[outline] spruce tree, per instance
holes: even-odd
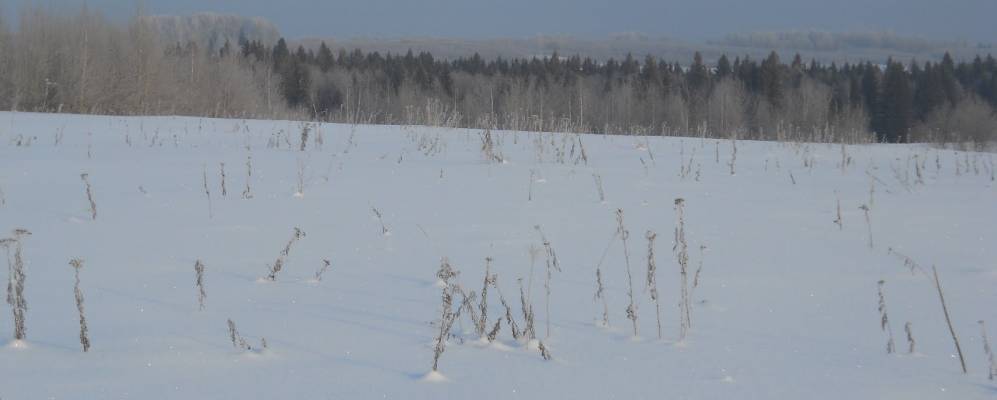
[[[890,60],[884,77],[883,98],[882,104],[883,108],[883,126],[881,139],[891,143],[906,143],[913,118],[913,98],[909,78],[901,63]]]

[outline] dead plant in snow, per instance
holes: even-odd
[[[638,336],[638,313],[637,306],[634,299],[633,282],[629,259],[629,254],[627,240],[630,232],[624,228],[624,215],[622,209],[617,209],[616,213],[616,217],[618,225],[617,234],[620,236],[623,248],[625,262],[625,266],[628,279],[628,289],[629,303],[626,312],[627,318],[632,321],[634,336]]]
[[[894,338],[891,325],[889,324],[888,313],[887,311],[883,289],[885,282],[883,279],[878,282],[878,295],[879,301],[878,306],[878,310],[880,314],[881,329],[888,334],[888,340],[886,348],[886,353],[891,354],[895,352]]]
[[[660,306],[656,281],[656,264],[654,254],[654,242],[657,234],[650,230],[646,232],[646,237],[648,241],[648,255],[647,278],[647,289],[649,290],[651,299],[655,303],[658,338],[662,340],[662,335],[660,315]]]
[[[939,295],[940,301],[948,328],[954,342],[958,355],[963,373],[968,373],[959,341],[952,324],[943,293],[935,266],[932,267],[934,282]]]
[[[684,199],[678,197],[674,202],[676,213],[676,217],[677,224],[675,229],[673,250],[676,254],[676,258],[680,268],[680,276],[681,294],[679,306],[680,310],[680,341],[684,340],[691,326],[691,319],[690,302],[688,284],[688,247],[685,236],[684,217]]]
[[[22,252],[22,238],[32,235],[28,230],[18,228],[14,230],[12,238],[0,240],[0,245],[4,246],[8,254],[8,261],[9,269],[6,301],[11,306],[14,323],[14,338],[18,341],[24,340],[26,336],[25,322],[26,310],[28,309],[26,300],[24,296],[25,278],[24,266]],[[14,254],[12,262],[9,253],[10,247],[14,247]]]
[[[205,307],[206,293],[204,286],[204,277],[205,267],[202,261],[199,258],[195,263],[194,268],[196,277],[195,284],[198,290],[198,296],[199,310],[203,311]]]
[[[997,362],[994,355],[985,326],[985,321],[981,320],[977,322],[981,325],[982,340],[984,348],[984,352],[988,362],[988,379],[992,381],[997,375]]]
[[[439,360],[446,348],[447,340],[450,335],[450,331],[458,315],[453,312],[453,284],[450,280],[457,275],[450,264],[448,258],[442,258],[441,263],[440,272],[436,275],[443,281],[444,285],[441,298],[442,299],[441,316],[438,324],[439,330],[435,341],[432,371],[438,371],[438,366]]]
[[[97,216],[97,211],[95,201],[93,195],[92,187],[88,179],[89,173],[82,173],[80,176],[85,185],[86,194],[90,205],[92,220],[95,220]]]
[[[266,278],[271,281],[276,281],[277,275],[282,269],[287,256],[288,256],[292,246],[297,241],[306,235],[304,231],[297,227],[295,227],[292,237],[288,242],[274,263],[270,267],[270,272]]]
[[[83,352],[88,352],[90,347],[90,340],[88,334],[88,329],[84,311],[84,300],[80,285],[79,272],[83,265],[83,259],[75,258],[69,261],[69,263],[74,269],[75,275],[75,280],[74,291],[77,308],[79,314],[80,332],[80,341],[82,346]]]
[[[546,331],[545,338],[549,338],[550,334],[550,303],[551,285],[552,274],[554,271],[561,272],[557,256],[549,241],[539,225],[535,225],[535,230],[539,233],[546,255],[546,268],[545,291],[546,289],[545,305]]]

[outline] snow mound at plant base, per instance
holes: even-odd
[[[992,155],[909,145],[828,145],[675,138],[492,132],[489,158],[481,131],[397,126],[312,125],[305,152],[300,150],[301,123],[166,117],[132,118],[0,113],[0,238],[23,226],[33,233],[21,241],[25,275],[27,346],[14,346],[11,312],[3,311],[0,326],[0,398],[479,398],[817,398],[994,398],[997,388],[988,378],[979,320],[987,321],[992,341],[997,339],[997,200]],[[452,280],[479,302],[488,256],[499,287],[488,288],[487,331],[502,317],[496,341],[482,340],[465,309],[448,336],[437,373],[431,373],[443,292],[436,273],[444,256],[460,274]],[[677,197],[683,201],[690,330],[680,338],[682,278],[674,247]],[[80,278],[92,348],[81,352],[71,258],[85,259]],[[520,289],[534,311],[536,341],[512,337],[500,293],[518,329],[525,329]],[[969,373],[964,375],[930,273],[935,265]],[[654,251],[660,312],[647,289],[648,231],[657,232]],[[199,310],[194,264],[204,263],[205,309]],[[535,226],[539,226],[559,262],[547,283],[548,253]],[[234,347],[225,321],[232,319],[250,351]],[[877,291],[881,279],[890,329],[882,330]],[[94,221],[80,173],[88,173],[98,214]],[[622,208],[627,249],[618,235],[617,210]],[[637,332],[627,315],[632,282]],[[907,322],[916,347],[909,356]],[[891,330],[897,352],[886,353]],[[604,289],[596,298],[598,268]],[[289,247],[295,227],[304,233]],[[552,360],[541,358],[541,342]],[[327,258],[331,266],[316,279]]]

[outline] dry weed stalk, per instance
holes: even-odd
[[[888,250],[888,254],[892,254],[898,257],[904,262],[904,266],[910,269],[911,274],[915,275],[916,272],[920,272],[926,276],[928,276],[927,270],[923,268],[911,258],[898,252],[891,247]]]
[[[545,288],[546,292],[545,301],[545,309],[546,329],[545,338],[550,338],[550,301],[552,273],[555,271],[557,272],[561,272],[557,256],[549,241],[539,225],[535,225],[535,229],[540,236],[545,251],[546,259],[546,271]]]
[[[482,145],[481,150],[482,154],[486,161],[493,162],[501,163],[504,161],[502,156],[496,153],[495,149],[495,145],[492,136],[491,129],[486,129],[483,133],[481,137]]]
[[[684,199],[678,197],[674,202],[676,213],[676,218],[677,224],[675,229],[673,250],[676,254],[676,258],[680,268],[680,280],[681,290],[679,307],[680,309],[680,341],[684,340],[691,326],[691,316],[688,283],[688,247],[685,236],[684,217]]]
[[[978,322],[981,328],[981,333],[985,356],[987,357],[988,365],[988,379],[992,381],[997,375],[997,361],[995,361],[995,357],[992,349],[986,329],[984,320],[979,320]]]
[[[878,310],[880,314],[881,329],[888,334],[888,340],[886,350],[887,354],[891,354],[895,352],[895,343],[891,325],[889,323],[888,316],[883,289],[885,282],[884,280],[878,280],[878,296],[879,300],[878,305]]]
[[[474,291],[466,292],[462,286],[457,283],[454,288],[456,294],[460,294],[462,298],[460,305],[456,312],[456,321],[460,324],[460,317],[466,310],[468,317],[471,321],[472,325],[476,327],[479,321],[475,308],[474,302],[478,295]],[[461,322],[461,331],[463,331],[463,325]],[[484,337],[483,333],[480,337]]]
[[[581,135],[576,135],[580,151],[580,160],[585,164],[583,165],[587,165],[588,161],[588,159],[583,143]],[[577,161],[576,159],[576,163],[577,165]]]
[[[658,338],[662,339],[661,319],[660,310],[660,305],[656,281],[656,264],[654,254],[654,244],[657,234],[650,230],[646,232],[646,237],[648,241],[648,255],[647,278],[647,287],[650,293],[650,297],[655,304]]]
[[[306,148],[309,137],[310,129],[310,124],[303,124],[302,127],[300,142],[300,151],[305,152]]]
[[[270,272],[266,279],[272,281],[276,281],[278,273],[282,270],[284,262],[290,251],[293,244],[298,240],[306,236],[305,232],[295,226],[292,237],[281,252],[280,256],[277,258],[273,265],[270,266]]]
[[[492,261],[492,257],[486,257],[486,267],[485,276],[481,292],[481,299],[478,307],[479,309],[479,318],[476,324],[476,329],[479,336],[483,336],[486,334],[487,324],[487,307],[488,287],[496,284],[497,276],[490,273],[490,266]]]
[[[843,230],[843,221],[841,209],[841,204],[840,199],[841,198],[836,195],[836,218],[833,222],[839,226],[839,230]]]
[[[963,373],[968,373],[966,366],[965,361],[958,338],[954,330],[944,297],[943,291],[938,276],[936,267],[932,266],[933,275],[934,279],[934,283],[938,292],[943,311],[947,325],[954,342],[958,355]]]
[[[207,180],[206,165],[203,165],[203,171],[202,178],[203,188],[205,192],[208,203],[209,219],[213,217],[213,211],[212,202],[211,198],[210,191]]]
[[[439,331],[435,341],[432,371],[438,371],[438,362],[445,350],[450,331],[457,317],[453,310],[453,293],[455,285],[451,281],[457,274],[450,264],[448,259],[444,257],[441,261],[441,267],[436,276],[443,281],[444,285],[441,298],[442,299],[441,316],[439,323]]]
[[[83,266],[84,260],[77,258],[69,260],[69,264],[74,268],[75,276],[75,280],[74,291],[77,308],[79,314],[80,330],[80,341],[84,352],[88,352],[90,348],[90,340],[88,334],[88,329],[84,311],[84,298],[80,286],[79,271]]]
[[[602,323],[603,327],[609,327],[609,311],[607,297],[606,299],[604,286],[602,280],[601,269],[597,267],[596,272],[596,277],[597,289],[593,299],[597,301],[601,300],[603,304]]]
[[[494,288],[498,291],[500,301],[505,311],[505,317],[511,332],[514,339],[518,341],[524,332],[520,332],[513,316],[512,308],[508,305],[500,288],[497,284],[497,279]],[[493,341],[491,332],[489,335],[489,341]],[[498,317],[496,322],[501,321],[502,317]],[[498,329],[493,326],[493,330]],[[497,335],[497,330],[494,334]]]
[[[597,173],[593,173],[593,177],[597,190],[599,196],[600,202],[605,203],[606,201],[603,187],[603,183],[601,175]]]
[[[242,194],[242,199],[250,199],[254,197],[252,193],[250,184],[252,177],[252,157],[247,155],[246,168],[247,166],[246,186]]]
[[[222,162],[220,164],[220,179],[221,177],[220,185],[221,193],[223,197],[226,197],[227,195],[226,181],[225,164],[226,163]]]
[[[9,269],[6,301],[11,306],[14,323],[14,338],[19,341],[25,339],[26,335],[25,322],[25,317],[27,308],[27,303],[24,297],[25,277],[22,250],[22,238],[32,235],[28,230],[18,228],[14,230],[13,237],[0,240],[0,245],[3,245],[7,252]],[[10,246],[14,246],[14,254],[13,261],[11,261],[9,252]]]
[[[331,262],[327,259],[323,259],[323,266],[316,272],[315,277],[314,276],[315,281],[320,282],[322,279],[323,274],[331,267]]]
[[[375,207],[372,207],[372,211],[374,215],[377,219],[380,224],[382,229],[381,233],[383,236],[387,236],[391,235],[389,230],[386,226],[383,220],[382,212]]]
[[[205,307],[206,293],[204,286],[204,279],[205,265],[199,258],[195,263],[194,268],[196,276],[195,284],[198,290],[198,296],[199,310],[204,310]]]
[[[256,351],[238,331],[234,322],[232,319],[228,319],[227,322],[230,339],[235,348],[245,351]],[[265,350],[268,346],[265,338],[261,338],[261,348]]]
[[[629,259],[629,254],[627,240],[630,232],[624,228],[624,215],[622,209],[617,209],[616,214],[616,219],[618,224],[617,235],[620,236],[623,248],[625,262],[625,266],[628,279],[628,291],[629,303],[626,312],[627,318],[631,320],[635,337],[639,335],[638,326],[638,309],[634,297],[633,282]]]
[[[535,322],[532,304],[526,295],[521,277],[518,281],[520,288],[520,294],[521,308],[524,318],[524,327],[520,336],[524,337],[528,340],[532,340],[536,339]]]
[[[540,353],[542,358],[546,361],[548,361],[552,360],[552,356],[550,352],[547,347],[546,347],[542,341],[539,341],[538,345],[538,349]]]
[[[915,347],[916,343],[913,337],[912,330],[912,323],[908,321],[905,325],[905,331],[908,344],[908,354],[915,354]]]
[[[700,248],[700,254],[698,266],[694,276],[692,288],[694,291],[698,287],[705,257],[705,251],[707,247],[704,245],[700,245],[699,250]]]
[[[97,216],[97,211],[95,201],[93,195],[92,187],[88,179],[89,173],[82,173],[80,176],[84,183],[85,183],[86,193],[90,206],[92,220],[95,220]]]
[[[497,336],[501,328],[501,324],[502,318],[497,318],[492,328],[487,334],[486,339],[489,342],[494,342],[497,338]]]

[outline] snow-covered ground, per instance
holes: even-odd
[[[311,128],[306,151],[300,151],[302,123],[184,118],[132,118],[0,113],[0,236],[22,227],[34,233],[23,239],[27,341],[14,343],[10,307],[0,314],[0,397],[4,399],[132,399],[601,398],[897,398],[980,399],[996,397],[977,320],[990,322],[991,340],[997,340],[997,198],[991,155],[904,145],[850,146],[739,141],[731,175],[732,141],[581,135],[587,161],[581,158],[577,135],[493,132],[494,150],[505,162],[486,161],[481,131],[414,127],[327,125]],[[495,343],[479,340],[468,317],[459,318],[439,363],[440,383],[428,380],[441,310],[441,291],[436,274],[445,256],[460,273],[456,280],[467,290],[481,291],[487,256],[518,326],[523,327],[518,278],[529,288],[538,335],[553,357],[546,362],[535,347],[513,339],[504,320]],[[690,312],[692,327],[684,341],[679,340],[681,279],[673,245],[677,198],[683,198],[689,261],[689,285],[702,265]],[[655,250],[663,339],[658,339],[654,305],[647,289],[647,230],[658,232]],[[80,276],[92,348],[81,352],[71,257],[85,260]],[[623,209],[640,336],[627,318],[628,286],[624,249],[616,234],[616,209]],[[964,375],[929,271],[935,264],[969,372]],[[534,226],[539,224],[557,255],[561,271],[551,273],[549,315],[545,303],[546,262],[541,238]],[[881,330],[877,288],[881,279],[897,353],[886,354],[888,334]],[[292,246],[275,283],[264,279],[297,227],[306,234]],[[231,345],[227,318],[255,348],[266,337],[265,351],[242,351]],[[611,326],[601,327],[603,304],[595,298],[597,265],[602,273]],[[194,264],[204,262],[205,310],[199,310]],[[505,312],[493,287],[488,298],[488,327]],[[93,221],[81,173],[88,173],[98,214]],[[905,323],[910,322],[916,350],[908,355]],[[332,263],[320,282],[313,279],[325,259]],[[251,155],[251,199],[243,199]],[[220,163],[224,163],[227,195],[222,196]],[[868,205],[873,247],[863,209]],[[920,264],[912,273],[903,256]],[[601,179],[605,200],[601,202],[596,176]],[[382,213],[386,235],[374,211]],[[835,223],[840,198],[841,226]]]

